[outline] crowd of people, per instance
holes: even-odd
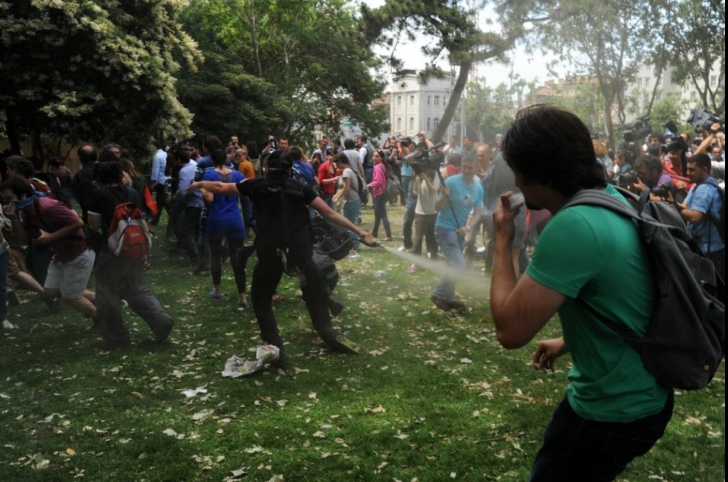
[[[124,302],[148,324],[156,342],[164,343],[175,325],[144,280],[148,259],[121,260],[106,244],[120,204],[134,205],[157,231],[166,219],[165,236],[174,250],[188,257],[193,274],[211,277],[210,301],[224,300],[221,282],[226,259],[234,276],[239,310],[253,309],[264,341],[279,348],[280,355],[274,366],[286,369],[289,360],[271,307],[282,298],[276,291],[283,273],[297,274],[313,327],[331,349],[347,353],[365,353],[365,348],[332,328],[332,304],[324,273],[313,260],[312,218],[320,217],[347,230],[352,241],[349,258],[360,258],[360,244],[372,245],[383,227],[382,243],[395,241],[388,209],[395,204],[404,207],[401,250],[436,260],[442,257],[450,268],[431,292],[431,302],[441,310],[464,312],[465,304],[456,298],[457,275],[483,253],[484,271],[492,275],[491,304],[499,342],[508,349],[526,345],[558,311],[564,337],[540,342],[533,362],[536,368],[552,368],[556,359],[569,350],[574,361],[568,395],[557,411],[533,469],[532,480],[587,480],[611,480],[636,456],[646,453],[662,434],[672,412],[673,391],[658,384],[627,344],[594,328],[575,302],[578,298],[643,333],[656,302],[649,264],[634,224],[607,210],[584,206],[560,209],[580,189],[597,189],[621,198],[613,184],[674,205],[700,248],[724,277],[725,261],[723,194],[725,138],[716,125],[695,144],[683,133],[652,134],[643,145],[626,145],[612,153],[572,113],[541,105],[522,111],[506,134],[496,136],[492,145],[453,138],[440,150],[423,132],[411,137],[388,137],[379,150],[365,137],[341,140],[324,137],[310,156],[284,138],[268,137],[261,150],[232,136],[226,146],[214,135],[168,147],[158,142],[147,181],[120,146],[110,143],[99,152],[89,144],[77,149],[81,168],[74,176],[56,160],[47,164],[17,155],[6,157],[3,172],[0,259],[0,316],[6,329],[15,328],[7,318],[7,301],[14,302],[13,283],[33,291],[56,314],[64,302],[84,315],[107,347],[124,347],[132,341],[121,317]],[[362,210],[372,205],[374,217],[372,233],[361,228]],[[257,257],[248,298],[247,263],[254,253]],[[643,444],[622,443],[638,431]],[[93,272],[96,280],[95,294],[86,288]],[[629,291],[629,296],[614,296],[616,286]],[[589,430],[580,430],[585,421],[594,422]]]

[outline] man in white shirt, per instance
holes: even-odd
[[[158,210],[158,215],[149,223],[155,226],[157,225],[162,214],[163,209],[165,209],[166,194],[165,189],[166,182],[169,177],[165,175],[167,160],[167,154],[164,150],[164,144],[160,141],[155,141],[155,146],[157,150],[153,158],[152,169],[150,178],[152,183],[152,188],[155,193],[155,198]]]

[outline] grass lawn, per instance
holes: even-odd
[[[231,269],[225,268],[222,288],[229,294],[221,303],[207,300],[211,279],[192,276],[185,258],[169,254],[163,240],[157,241],[147,279],[160,300],[178,322],[168,344],[156,348],[146,325],[127,310],[124,317],[132,331],[133,347],[110,352],[102,350],[96,337],[83,332],[90,322],[66,307],[55,318],[27,292],[20,293],[24,304],[10,310],[10,320],[21,329],[0,332],[0,481],[223,481],[367,481],[526,480],[551,413],[565,392],[569,358],[563,358],[554,374],[533,371],[529,362],[535,346],[506,352],[497,344],[489,317],[487,285],[478,266],[460,287],[469,309],[465,317],[447,315],[433,307],[428,296],[438,277],[423,270],[410,275],[405,262],[383,250],[362,248],[362,257],[337,263],[342,278],[335,292],[347,309],[334,321],[337,329],[369,348],[369,355],[349,356],[330,353],[312,331],[295,279],[284,278],[279,291],[288,299],[275,310],[296,375],[290,378],[269,370],[240,380],[220,377],[224,362],[232,353],[251,360],[255,347],[262,344],[251,310],[237,310]],[[634,462],[622,476],[621,481],[721,481],[725,479],[725,373],[722,367],[715,381],[704,391],[678,394],[674,416],[667,433],[650,454]],[[402,208],[390,210],[396,236],[401,236]],[[203,387],[208,391],[187,399],[181,391]],[[559,326],[553,320],[542,335],[558,336]],[[364,210],[364,227],[371,226],[372,210]]]

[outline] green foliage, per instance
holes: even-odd
[[[699,94],[702,107],[717,110],[725,95],[725,0],[662,0],[657,3],[661,5],[663,14],[661,18],[665,29],[667,46],[672,56],[672,63],[675,67],[672,80],[680,85],[690,84],[695,87]],[[711,76],[716,76],[715,82],[711,81]]]
[[[481,142],[488,142],[493,140],[496,134],[505,132],[519,106],[514,99],[516,95],[515,89],[502,82],[496,87],[487,86],[484,79],[478,79],[478,82],[468,84],[467,90],[466,114],[468,127],[477,129]]]
[[[0,3],[1,52],[0,57],[0,102],[5,111],[6,129],[10,135],[48,134],[76,141],[117,141],[138,152],[146,151],[152,136],[183,137],[189,134],[190,114],[177,100],[174,74],[180,66],[173,56],[178,55],[192,70],[201,59],[194,42],[178,25],[176,17],[182,3],[178,0],[145,1],[135,0],[120,2],[113,0],[19,0]]]
[[[368,44],[360,34],[353,13],[342,0],[264,2],[253,0],[193,0],[185,11],[183,17],[185,29],[195,37],[210,61],[198,72],[186,72],[181,81],[180,91],[183,101],[195,115],[193,126],[196,131],[223,135],[236,134],[245,139],[262,139],[266,134],[285,135],[300,143],[312,143],[316,129],[338,134],[342,118],[359,123],[366,133],[375,136],[385,130],[384,117],[381,112],[368,108],[381,93],[383,84],[371,76],[369,69],[377,61]]]
[[[689,101],[681,98],[680,93],[669,93],[659,100],[655,102],[651,113],[651,123],[654,132],[665,132],[664,124],[669,121],[674,122],[678,127],[680,132],[692,131],[694,128],[688,126],[684,121],[684,113],[686,105]]]
[[[623,123],[625,116],[624,88],[636,73],[638,63],[649,57],[659,39],[654,33],[656,16],[649,0],[561,0],[552,3],[549,12],[551,19],[541,30],[544,45],[561,56],[561,60],[571,65],[576,74],[592,76],[597,79],[601,96],[604,100],[603,114],[611,141],[613,135],[612,122],[612,108],[616,103],[618,120]]]

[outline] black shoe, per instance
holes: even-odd
[[[170,320],[170,322],[166,328],[159,334],[155,337],[155,342],[158,344],[163,344],[168,338],[174,326],[174,320]]]
[[[448,310],[453,311],[455,311],[462,314],[466,312],[466,306],[463,302],[457,301],[453,301],[448,303]]]
[[[282,349],[280,349],[278,358],[269,364],[273,368],[280,369],[284,369],[289,366],[289,359],[287,353]]]
[[[48,308],[51,314],[55,315],[59,313],[62,309],[62,299],[59,297],[55,298],[45,297],[44,302]]]
[[[431,300],[436,307],[444,311],[448,311],[450,309],[448,304],[450,303],[445,300],[438,298],[434,296],[431,296]]]

